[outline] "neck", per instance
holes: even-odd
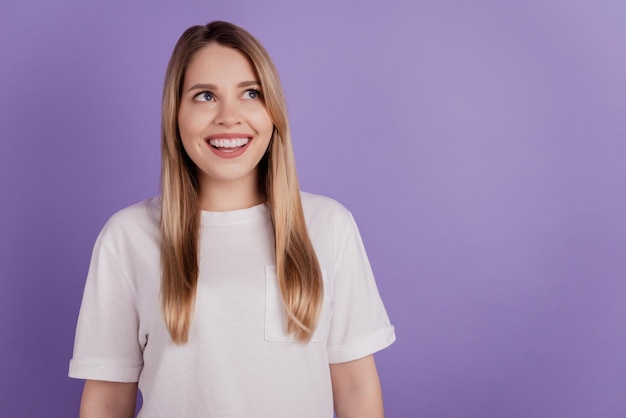
[[[223,182],[219,181],[212,181],[208,179],[201,181],[200,208],[206,211],[222,212],[249,208],[265,202],[265,198],[259,189],[255,176],[254,181],[249,181],[252,179],[241,179]]]

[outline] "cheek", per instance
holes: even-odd
[[[192,156],[199,145],[197,143],[194,139],[197,135],[197,129],[196,127],[197,123],[193,117],[188,113],[180,112],[177,119],[178,123],[178,129],[182,144],[184,149],[188,156]]]
[[[257,112],[251,119],[251,122],[254,126],[255,130],[260,133],[259,134],[271,136],[273,129],[273,123],[270,118],[266,110]]]
[[[201,132],[204,125],[203,116],[202,112],[195,112],[191,109],[187,109],[182,105],[179,111],[177,120],[180,134],[183,139],[186,137],[193,136]]]
[[[179,132],[184,143],[185,138],[189,137],[193,130],[193,124],[188,115],[183,115],[179,114],[178,119],[178,126]]]
[[[181,131],[180,134],[181,139],[182,147],[187,156],[193,160],[193,156],[195,153],[195,148],[191,142],[190,143],[189,137],[187,134]]]

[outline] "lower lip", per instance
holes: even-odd
[[[245,152],[252,141],[250,138],[246,144],[246,145],[240,147],[233,150],[224,151],[229,148],[216,148],[212,146],[207,142],[208,146],[214,154],[221,158],[229,159],[231,158],[235,158],[241,155]]]

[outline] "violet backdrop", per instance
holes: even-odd
[[[302,189],[336,198],[354,212],[399,341],[377,355],[388,417],[469,418],[623,418],[626,413],[626,2],[620,0],[335,1],[157,1],[3,0],[0,6],[0,351],[0,416],[9,417],[76,417],[82,382],[67,378],[77,315],[92,246],[103,223],[116,210],[158,193],[160,94],[166,63],[177,38],[187,26],[224,18],[246,27],[264,43],[277,64],[286,90]]]

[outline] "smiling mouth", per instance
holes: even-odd
[[[249,138],[216,138],[214,139],[210,139],[208,142],[210,146],[218,150],[225,152],[232,152],[241,148],[247,145],[250,140]]]

